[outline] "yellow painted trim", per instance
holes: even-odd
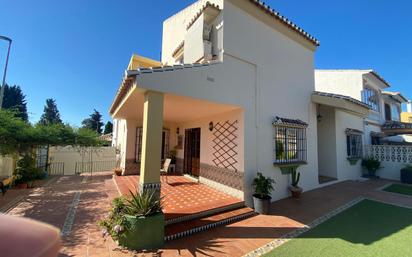
[[[135,70],[139,68],[157,67],[162,66],[162,63],[158,61],[145,57],[134,54],[133,54],[130,60],[128,65],[127,70]]]

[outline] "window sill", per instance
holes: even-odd
[[[347,159],[349,162],[351,166],[352,164],[352,166],[357,164],[357,162],[362,158],[358,157],[348,157]]]
[[[307,165],[307,162],[305,162],[301,161],[303,162],[299,162],[281,163],[275,162],[272,164],[276,167],[280,168],[281,171],[283,175],[289,174],[294,170],[296,170],[299,166],[303,165]]]

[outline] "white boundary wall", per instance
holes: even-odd
[[[0,156],[0,178],[3,177],[9,177],[12,175],[14,167],[14,162],[13,158],[5,156]]]
[[[60,168],[63,164],[64,168],[64,175],[73,175],[77,172],[104,171],[110,171],[116,167],[116,151],[115,147],[77,147],[67,146],[65,147],[50,147],[49,152],[49,162],[53,167],[53,164],[59,164]]]
[[[412,146],[388,145],[365,145],[365,158],[373,158],[380,161],[383,168],[377,171],[377,175],[383,178],[395,180],[400,180],[400,170],[407,165],[412,165]]]

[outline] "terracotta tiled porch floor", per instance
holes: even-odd
[[[178,218],[203,212],[236,204],[240,204],[244,201],[226,194],[200,183],[198,183],[183,176],[175,175],[170,175],[168,178],[168,184],[164,178],[161,187],[161,194],[164,198],[164,207],[165,219],[169,220]],[[139,176],[114,176],[114,179],[120,194],[125,195],[129,194],[129,191],[136,192],[139,181]]]

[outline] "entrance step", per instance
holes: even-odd
[[[252,208],[246,207],[240,208],[224,211],[207,216],[188,221],[170,224],[165,227],[165,241],[173,240],[196,233],[204,231],[215,227],[224,225],[228,224],[256,215]]]
[[[187,215],[181,215],[181,214],[178,216],[173,218],[173,217],[166,219],[165,224],[168,225],[197,219],[214,215],[215,214],[229,211],[238,209],[244,207],[245,205],[244,201],[239,201],[239,202],[232,204],[226,205],[219,207],[210,209],[195,213],[191,213]]]

